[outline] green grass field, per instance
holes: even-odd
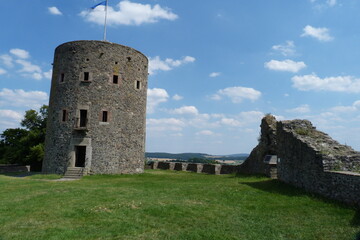
[[[300,190],[276,181],[261,177],[225,175],[218,176],[192,173],[155,170],[148,170],[145,174],[108,176],[102,175],[88,176],[76,181],[53,181],[57,176],[36,175],[23,177],[0,175],[0,240],[15,239],[55,239],[187,239],[221,239],[267,240],[272,239],[319,239],[334,240],[355,239],[360,230],[360,213],[348,207],[307,194]]]

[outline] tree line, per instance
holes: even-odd
[[[11,128],[4,130],[0,136],[0,164],[9,164],[30,165],[32,171],[41,171],[42,162],[44,155],[44,146],[46,130],[46,125],[48,114],[48,105],[44,105],[37,111],[32,109],[25,112],[25,114],[20,124],[22,128]]]

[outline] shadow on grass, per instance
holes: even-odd
[[[357,210],[350,224],[352,225],[350,226],[356,227],[360,227],[360,210]],[[360,240],[360,231],[356,234],[355,239],[356,240]]]
[[[12,177],[26,177],[36,175],[41,175],[41,172],[10,172],[6,173],[1,173],[0,175]]]

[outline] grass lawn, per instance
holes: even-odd
[[[54,181],[55,176],[34,175],[26,177],[0,175],[0,240],[15,239],[25,240],[52,239],[180,239],[188,240],[195,239],[217,240],[236,239],[253,240],[288,239],[319,239],[334,240],[355,239],[360,230],[360,212],[333,202],[309,195],[300,190],[276,181],[261,177],[225,175],[220,176],[181,172],[154,170],[147,170],[145,174],[137,175],[122,175],[110,176],[102,175],[88,176],[76,181]]]

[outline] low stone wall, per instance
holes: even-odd
[[[30,172],[30,166],[26,166],[12,165],[0,165],[0,173],[4,173],[19,172]]]
[[[179,171],[187,171],[199,173],[216,174],[214,175],[236,173],[238,169],[238,165],[231,165],[209,164],[190,163],[172,162],[153,162],[149,165],[151,169],[174,170]]]

